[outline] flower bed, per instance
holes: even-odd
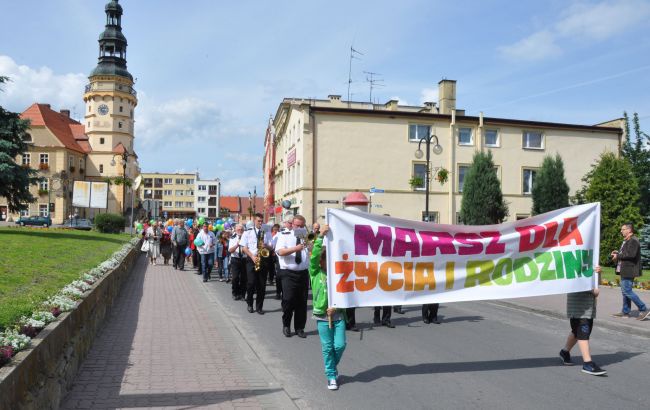
[[[110,271],[119,266],[139,241],[139,238],[134,238],[129,242],[125,244],[108,259],[96,267],[82,274],[80,278],[67,285],[57,294],[46,301],[30,316],[24,316],[12,327],[0,333],[0,367],[5,365],[19,352],[28,348],[33,338],[37,335],[50,323],[57,320],[61,313],[70,311],[76,308],[80,300],[84,298],[92,288],[96,281]]]

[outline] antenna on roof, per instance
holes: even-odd
[[[356,56],[357,55],[362,55],[364,54],[354,49],[353,46],[350,46],[350,52],[349,67],[348,88],[347,93],[348,109],[350,106],[350,89],[352,81],[351,72],[352,74],[352,60],[355,59],[360,59],[358,60],[362,59]]]
[[[386,85],[382,83],[384,80],[379,78],[375,78],[375,76],[381,75],[381,74],[374,72],[363,71],[366,75],[366,80],[369,84],[369,101],[372,105],[372,102],[373,104],[372,97],[373,88],[379,87],[383,87]]]

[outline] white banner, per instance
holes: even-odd
[[[355,211],[327,209],[327,221],[331,229],[327,239],[328,294],[330,306],[339,308],[348,307],[422,304],[525,297],[566,293],[588,290],[597,287],[593,268],[598,264],[600,228],[600,203],[594,203],[566,208],[518,221],[486,226],[443,225],[399,219]]]
[[[73,190],[73,207],[82,207],[87,208],[90,204],[90,192],[91,188],[90,186],[90,182],[84,181],[74,181]]]
[[[108,183],[104,182],[91,182],[91,193],[90,208],[97,208],[106,209],[108,200]]]

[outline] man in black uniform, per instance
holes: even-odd
[[[228,252],[230,252],[230,261],[229,268],[232,281],[232,296],[234,300],[242,300],[244,297],[246,289],[246,282],[245,259],[246,256],[243,252],[243,248],[242,237],[244,233],[243,225],[237,224],[235,228],[235,234],[230,238],[228,246]]]

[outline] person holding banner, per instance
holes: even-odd
[[[604,376],[607,372],[599,367],[592,359],[590,353],[589,339],[593,328],[593,320],[596,316],[596,299],[599,293],[599,289],[595,288],[587,291],[567,293],[567,315],[570,321],[571,331],[568,336],[565,346],[559,354],[563,364],[569,366],[574,364],[571,360],[570,351],[577,343],[583,359],[582,372],[597,376]],[[594,268],[595,273],[595,279],[597,282],[602,268],[598,266]]]
[[[295,313],[294,324],[295,333],[301,338],[306,338],[304,331],[307,313],[307,301],[309,280],[307,247],[296,234],[296,230],[305,231],[305,218],[300,215],[295,215],[292,224],[292,230],[280,232],[275,248],[280,263],[280,275],[282,282],[282,311],[283,333],[287,338],[292,336],[290,329],[292,318]]]
[[[426,324],[434,323],[435,324],[440,324],[437,313],[438,313],[439,305],[437,302],[432,304],[426,304],[422,305],[422,314],[423,322]]]
[[[314,242],[309,264],[309,273],[313,299],[313,316],[317,323],[317,327],[320,338],[326,376],[328,380],[327,389],[332,390],[338,390],[338,373],[337,366],[346,347],[345,323],[344,310],[328,307],[326,250],[323,246],[323,239],[329,231],[329,226],[325,223],[321,228],[318,238]]]

